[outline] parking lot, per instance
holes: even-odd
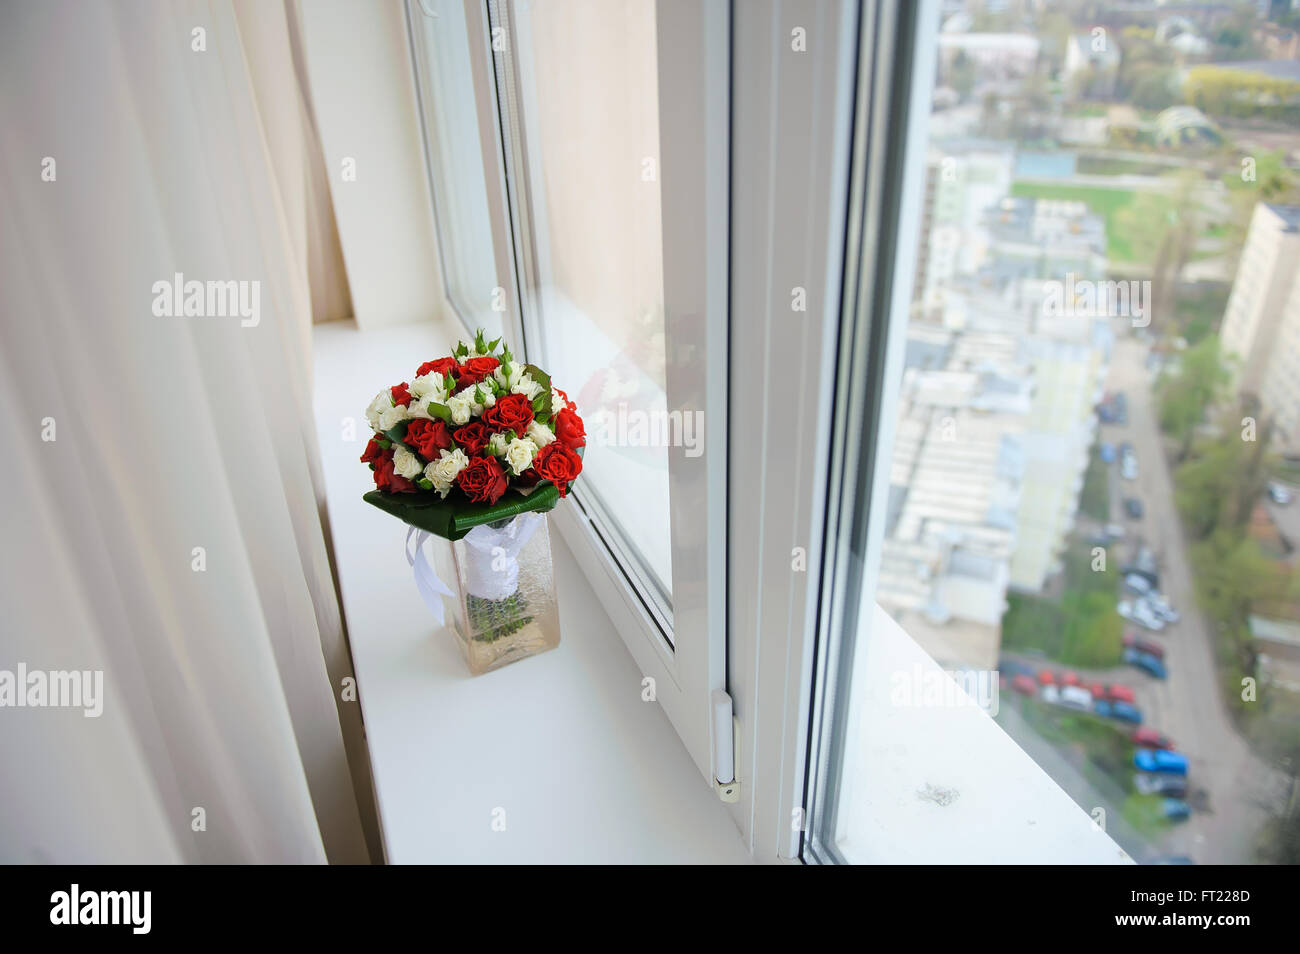
[[[1119,459],[1109,465],[1110,522],[1125,526],[1125,539],[1111,549],[1112,559],[1131,560],[1138,541],[1144,542],[1158,557],[1160,589],[1182,618],[1157,634],[1126,622],[1140,638],[1163,645],[1167,679],[1158,679],[1127,665],[1108,671],[1077,670],[1085,681],[1117,682],[1133,687],[1146,725],[1166,733],[1189,760],[1189,799],[1195,808],[1190,819],[1173,827],[1153,849],[1152,855],[1185,855],[1200,863],[1238,863],[1253,860],[1255,837],[1267,815],[1266,798],[1282,782],[1267,765],[1255,757],[1233,726],[1222,700],[1208,623],[1198,611],[1184,537],[1175,506],[1173,481],[1161,445],[1144,343],[1123,335],[1117,341],[1105,389],[1127,394],[1127,424],[1101,424],[1098,440],[1119,446],[1126,441],[1133,446],[1139,463],[1136,479],[1122,479]],[[1124,498],[1138,498],[1144,514],[1136,520],[1125,513]]]

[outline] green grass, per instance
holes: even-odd
[[[1145,251],[1134,247],[1131,238],[1131,228],[1125,223],[1123,213],[1134,203],[1139,193],[1129,189],[1042,183],[1017,182],[1012,185],[1012,195],[1019,197],[1067,200],[1084,202],[1105,221],[1107,237],[1107,256],[1110,260],[1123,263],[1145,263],[1148,257]],[[1175,207],[1173,200],[1159,193],[1147,193],[1160,209],[1171,210]]]
[[[1102,524],[1106,524],[1110,520],[1109,467],[1102,461],[1095,446],[1091,451],[1080,497],[1080,510],[1088,516]]]
[[[1122,817],[1139,833],[1148,838],[1161,835],[1169,829],[1170,823],[1164,816],[1162,807],[1163,795],[1145,795],[1134,793],[1126,799],[1121,809]]]
[[[1088,668],[1106,668],[1118,664],[1122,655],[1122,621],[1115,611],[1116,570],[1112,554],[1108,556],[1105,570],[1092,571],[1092,549],[1077,541],[1071,541],[1065,556],[1064,592],[1060,601],[1033,594],[1007,593],[1008,608],[1002,620],[1002,644],[1012,650],[1039,651],[1049,658],[1067,665]]]

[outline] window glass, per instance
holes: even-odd
[[[901,381],[887,398],[889,480],[871,491],[886,496],[878,578],[869,580],[842,753],[841,829],[882,784],[901,736],[852,722],[869,709],[882,721],[908,705],[932,711],[932,739],[956,726],[955,702],[900,663],[908,654],[871,647],[885,613],[935,662],[971,691],[1003,730],[1138,862],[1296,863],[1300,816],[1291,797],[1300,769],[1300,596],[1295,564],[1300,537],[1300,402],[1295,337],[1300,327],[1300,179],[1284,158],[1299,145],[1294,75],[1264,48],[1281,25],[1262,27],[1255,7],[1186,10],[1174,21],[1136,4],[1096,22],[1097,4],[956,5],[929,42],[937,51],[927,149],[909,159],[927,170],[919,206],[903,211],[920,222],[909,314],[894,316],[892,334],[904,336]],[[938,779],[916,797],[942,805],[970,796]],[[1290,98],[1259,91],[1288,77]]]
[[[502,335],[506,302],[502,283],[496,276],[486,186],[470,61],[470,45],[462,0],[413,0],[408,7],[414,42],[427,151],[447,297],[470,333],[482,327],[490,338]]]
[[[540,361],[579,406],[588,434],[582,490],[585,502],[599,508],[663,608],[669,607],[671,588],[668,445],[680,424],[668,416],[665,384],[664,285],[658,129],[659,117],[655,4],[650,0],[605,3],[588,0],[558,0],[543,4],[523,3],[512,6],[520,105],[518,120],[528,174],[526,215],[531,225],[532,286],[527,290],[538,317]]]

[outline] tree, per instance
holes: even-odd
[[[1218,335],[1210,335],[1183,353],[1180,369],[1162,379],[1159,389],[1159,418],[1162,429],[1180,444],[1178,460],[1182,461],[1187,458],[1197,429],[1203,421],[1207,411],[1221,396],[1230,378],[1220,356]]]

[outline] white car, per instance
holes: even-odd
[[[1065,686],[1060,689],[1060,705],[1083,711],[1091,711],[1093,707],[1092,695],[1088,690],[1078,686]]]
[[[1270,497],[1274,503],[1284,506],[1290,503],[1292,499],[1292,493],[1287,487],[1275,481],[1270,481],[1268,485],[1268,492]]]
[[[1160,593],[1152,593],[1146,597],[1145,601],[1155,616],[1168,623],[1175,623],[1179,621],[1180,615]]]
[[[1054,685],[1049,684],[1043,686],[1040,692],[1039,697],[1042,702],[1050,704],[1060,704],[1061,700],[1060,689]]]
[[[1132,481],[1138,478],[1139,471],[1136,457],[1129,455],[1124,457],[1121,463],[1121,476],[1126,480]]]
[[[1123,618],[1153,631],[1161,631],[1165,626],[1165,621],[1158,616],[1144,599],[1133,601],[1126,600],[1118,603],[1117,612]]]

